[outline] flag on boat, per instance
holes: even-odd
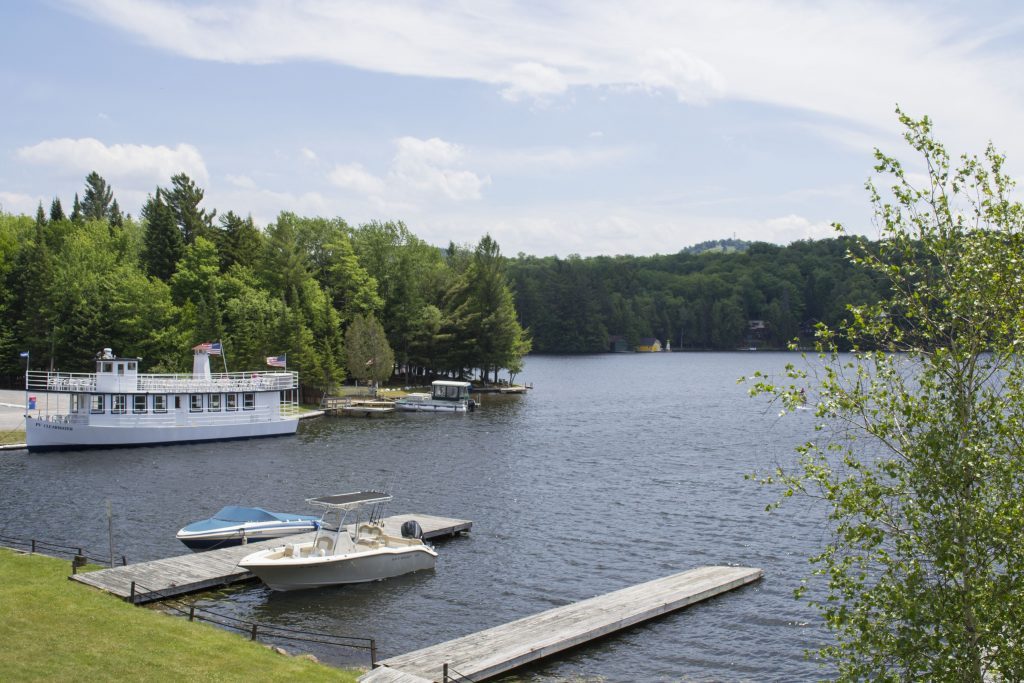
[[[222,346],[220,341],[216,342],[204,342],[193,347],[193,351],[205,352],[211,355],[222,355]]]
[[[25,352],[20,352],[19,354],[20,358],[28,358],[29,356],[29,352],[27,351]]]
[[[284,355],[267,357],[266,360],[267,365],[273,367],[279,367],[283,368],[286,367],[286,354]]]

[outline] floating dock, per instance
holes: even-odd
[[[428,683],[449,680],[481,681],[570,648],[759,580],[763,575],[762,569],[742,567],[710,566],[698,568],[546,611],[512,622],[379,662],[378,667],[360,677],[360,683]]]
[[[289,543],[299,543],[313,540],[315,531],[281,538],[128,565],[72,575],[71,579],[103,590],[138,604],[205,590],[255,578],[253,574],[239,567],[238,562],[244,557],[256,551]],[[400,514],[383,519],[387,533],[401,536],[401,524],[408,520],[416,520],[422,528],[424,540],[451,537],[471,530],[472,521],[417,514]]]
[[[339,415],[353,417],[364,417],[368,418],[379,417],[395,412],[394,401],[369,398],[362,399],[347,397],[325,397],[321,402],[320,410],[329,415]]]

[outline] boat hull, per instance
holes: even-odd
[[[413,572],[434,569],[437,554],[424,545],[409,547],[318,558],[264,559],[266,555],[275,551],[262,551],[249,556],[238,562],[240,566],[252,572],[273,590],[288,591],[367,582],[391,578]]]
[[[417,402],[403,402],[399,400],[395,402],[395,408],[399,410],[411,412],[468,412],[468,403],[436,402],[427,401]]]
[[[178,540],[192,550],[206,550],[213,549],[282,538],[292,535],[312,532],[317,528],[314,523],[302,524],[280,525],[264,528],[250,528],[246,529],[236,528],[221,531],[191,534],[180,532],[176,536]]]
[[[298,423],[297,419],[282,419],[274,421],[227,424],[154,427],[150,425],[137,427],[131,426],[96,425],[79,423],[57,419],[46,419],[32,416],[25,418],[26,443],[29,451],[38,451],[163,445],[258,438],[295,434]]]

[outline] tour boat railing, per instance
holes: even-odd
[[[125,387],[124,383],[131,380],[131,376],[113,376],[122,383],[116,393],[206,393],[252,391],[293,390],[298,388],[298,373],[293,371],[274,372],[250,372],[214,373],[207,377],[196,377],[190,374],[137,374],[134,388]],[[97,387],[97,373],[74,373],[39,371],[28,371],[26,387],[28,391],[51,392],[95,392]]]

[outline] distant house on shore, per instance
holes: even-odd
[[[636,352],[660,352],[662,348],[660,341],[655,338],[641,338],[636,348]]]
[[[609,347],[609,351],[613,353],[625,353],[629,352],[628,342],[624,336],[620,335],[613,335],[608,338]]]

